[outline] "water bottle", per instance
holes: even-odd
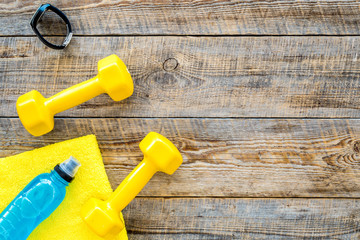
[[[71,157],[69,159],[58,165],[49,173],[40,174],[31,181],[16,197],[3,211],[0,215],[0,240],[25,240],[40,223],[50,216],[53,211],[59,206],[65,197],[67,187],[74,177],[80,165],[80,164],[75,158]]]

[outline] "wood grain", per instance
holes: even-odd
[[[205,0],[193,1],[188,0],[182,1],[161,0],[153,1],[125,1],[121,0],[109,1],[59,1],[51,0],[50,2],[65,12],[73,25],[74,33],[78,35],[185,35],[359,35],[360,9],[359,2],[354,0],[325,0],[311,1],[303,0],[295,1],[285,0],[277,1],[273,0],[265,1],[248,0],[242,1],[209,1]],[[21,1],[3,1],[0,5],[0,20],[2,24],[0,35],[33,35],[29,22],[33,14],[42,2],[38,1],[23,0]],[[48,34],[59,34],[57,27],[44,32]]]
[[[97,74],[97,61],[113,53],[117,54],[123,59],[134,79],[135,89],[133,96],[121,102],[114,102],[104,94],[59,115],[65,117],[245,117],[297,117],[358,118],[360,114],[360,92],[359,88],[360,64],[358,60],[359,37],[241,37],[100,37],[75,38],[71,45],[65,51],[61,52],[46,48],[38,39],[32,37],[0,38],[0,90],[0,116],[16,116],[15,103],[19,96],[33,89],[38,89],[46,98],[77,83],[81,82]]]
[[[93,133],[97,136],[109,179],[114,188],[118,186],[128,173],[139,163],[143,156],[137,145],[149,131],[159,132],[169,138],[180,150],[184,159],[182,166],[171,176],[161,173],[157,174],[141,192],[139,196],[183,196],[228,197],[360,197],[360,120],[324,120],[238,119],[119,119],[108,118],[106,119],[56,119],[54,131],[42,137],[33,137],[24,130],[18,119],[0,119],[0,135],[4,136],[0,141],[1,157],[8,156],[57,142]]]
[[[165,199],[159,198],[149,199],[137,198],[123,211],[126,225],[130,239],[249,239],[360,239],[360,200],[314,199],[210,199],[175,198]]]
[[[66,13],[72,24],[75,36],[67,49],[58,52],[47,48],[35,37],[29,25],[33,13],[42,2],[25,0],[15,1],[5,0],[0,5],[0,158],[88,134],[97,136],[108,176],[113,188],[117,187],[125,177],[143,159],[138,144],[149,131],[156,131],[168,137],[180,150],[184,158],[182,166],[171,177],[161,173],[156,174],[135,200],[123,211],[130,239],[360,239],[360,64],[358,60],[360,45],[360,2],[355,0],[278,0],[258,1],[254,0],[234,1],[207,0],[109,1],[49,1]],[[34,137],[28,134],[16,117],[15,102],[20,95],[35,88],[47,97],[97,74],[97,63],[101,58],[114,53],[119,55],[127,65],[135,83],[135,95],[124,101],[115,103],[104,94],[57,116],[54,131],[42,137]],[[65,27],[52,15],[47,15],[38,28],[52,41],[59,41]]]

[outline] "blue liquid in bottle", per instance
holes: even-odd
[[[0,240],[25,240],[40,223],[50,216],[53,211],[59,206],[65,197],[66,193],[66,188],[74,177],[80,165],[80,164],[75,158],[71,157],[69,159],[57,166],[49,173],[40,174],[29,183],[16,197],[3,211],[0,215]]]

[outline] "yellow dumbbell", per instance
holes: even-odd
[[[108,200],[104,201],[94,198],[85,203],[81,210],[81,217],[94,232],[101,237],[110,236],[117,234],[124,228],[124,224],[119,217],[120,213],[135,197],[157,171],[161,171],[171,175],[182,163],[182,158],[180,153],[176,147],[165,137],[155,132],[151,132],[142,140],[139,146],[144,155],[144,159],[142,161],[123,181]]]
[[[54,115],[61,112],[78,105],[94,97],[103,93],[107,93],[114,101],[120,101],[132,95],[134,87],[132,79],[125,65],[119,57],[115,55],[111,55],[98,62],[98,75],[91,79],[71,87],[51,97],[46,99],[36,90],[31,91],[19,97],[16,106],[19,117],[26,130],[36,137],[50,132],[54,126]]]

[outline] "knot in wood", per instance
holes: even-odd
[[[165,61],[163,64],[163,69],[166,71],[170,71],[175,70],[178,66],[178,61],[174,58],[170,58],[166,60]]]
[[[354,144],[353,148],[356,153],[360,153],[360,141],[355,141]]]

